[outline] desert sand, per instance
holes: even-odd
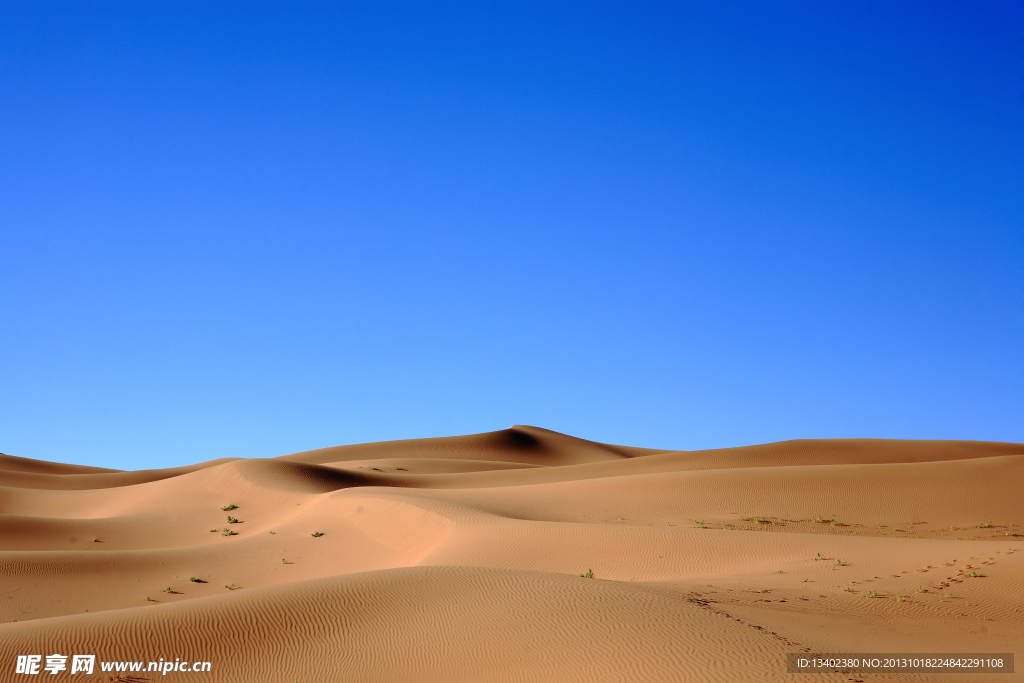
[[[126,472],[0,456],[0,680],[185,680],[246,682],[397,681],[1022,681],[1024,661],[1024,444],[967,441],[805,440],[705,451],[670,451],[601,444],[534,427],[520,426],[478,435],[341,446],[265,459],[223,459],[172,469]],[[1017,674],[786,674],[787,652],[1016,652]],[[94,653],[98,660],[210,661],[209,673],[59,674],[37,678],[14,673],[17,654]]]

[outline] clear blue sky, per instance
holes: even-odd
[[[1024,6],[1021,2],[593,3],[50,3],[0,3],[0,451],[21,456],[132,469],[183,464],[225,456],[264,457],[337,444],[488,431],[524,422],[600,441],[692,450],[814,436],[1024,441]]]

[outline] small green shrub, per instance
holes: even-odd
[[[873,590],[869,590],[866,595],[870,598],[874,598],[877,597],[877,593]]]
[[[315,538],[322,537],[320,536],[326,535],[322,532],[317,531],[312,533],[311,532],[311,536]]]
[[[825,557],[819,552],[818,554],[817,552],[813,559],[816,561],[825,559]]]
[[[978,524],[979,528],[989,528],[993,525],[991,520],[987,522],[984,522]]]
[[[199,583],[205,583],[205,582],[198,578],[194,576],[190,576],[189,580],[190,582]]]
[[[170,594],[171,594],[174,592],[172,588],[170,587],[166,587],[163,592]]]
[[[232,524],[239,523],[238,519],[229,515],[228,514],[227,519],[228,523]]]
[[[852,587],[845,587],[844,590],[851,593],[854,592],[854,588],[853,590]]]
[[[230,511],[236,509],[238,509],[238,506],[234,504],[231,504],[221,507],[222,512],[223,511]]]
[[[224,528],[221,533],[222,536],[230,536],[237,535],[237,532],[231,530],[227,528]]]
[[[588,568],[587,572],[583,573],[582,573],[578,576],[585,578],[594,578],[594,574],[592,569]]]
[[[398,471],[407,471],[406,468],[400,467],[396,467],[394,468]]]

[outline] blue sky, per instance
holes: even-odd
[[[1024,441],[1024,4],[988,3],[173,3],[0,3],[0,321],[0,451],[28,457],[132,469],[183,464],[220,457],[267,457],[328,445],[489,431],[522,422],[612,443],[690,450],[820,436]]]

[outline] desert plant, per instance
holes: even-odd
[[[236,509],[238,509],[238,506],[234,504],[231,504],[221,507],[222,512],[223,511],[230,511]]]
[[[846,566],[849,564],[846,562],[844,562],[838,559],[836,561],[836,565],[839,566]]]
[[[171,594],[174,592],[172,588],[170,587],[166,587],[163,592],[170,594]]]
[[[227,519],[228,523],[232,524],[239,523],[238,519],[229,515],[228,514]]]
[[[235,584],[233,583],[231,584],[226,584],[224,587],[229,590],[233,590],[237,588]]]
[[[846,587],[844,590],[851,593],[854,592],[854,588],[853,590],[852,587]]]
[[[312,533],[311,532],[311,536],[315,538],[321,537],[321,536],[325,535],[324,532],[317,531]]]
[[[394,468],[398,471],[407,471],[406,468],[400,467],[396,467]]]
[[[991,521],[979,523],[979,528],[988,528],[992,527],[992,521],[990,520]]]
[[[190,582],[199,583],[205,583],[205,582],[198,578],[194,576],[190,576],[189,580]]]
[[[877,593],[873,590],[869,590],[866,595],[870,598],[874,598],[877,597]]]
[[[825,559],[823,555],[819,552],[818,552],[813,559],[816,561]]]
[[[224,528],[221,533],[222,536],[230,536],[237,535],[237,532],[235,532],[227,528]]]
[[[594,574],[592,569],[588,568],[587,572],[583,573],[582,573],[578,576],[585,578],[594,578]]]
[[[976,571],[972,571],[968,576],[974,578],[978,578],[984,576],[982,575]]]
[[[919,585],[915,590],[916,593],[923,593],[927,591],[923,588],[923,587]]]
[[[369,468],[373,471],[377,471],[378,472],[382,471],[380,468],[374,467]]]
[[[902,602],[907,600],[906,596],[901,593],[902,592],[897,591],[895,597],[897,601]]]
[[[282,558],[281,561],[282,564],[291,564],[284,558]]]

